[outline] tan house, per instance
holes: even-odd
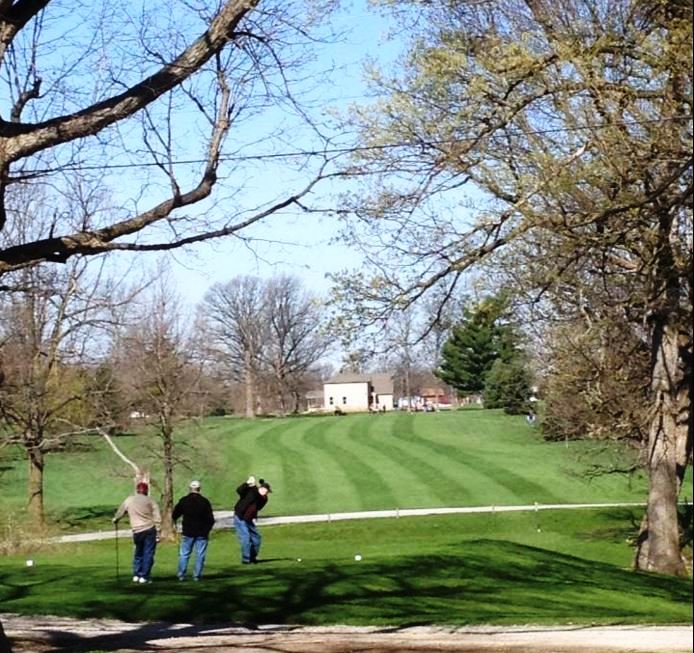
[[[393,380],[391,374],[381,373],[367,374],[339,373],[324,383],[323,389],[324,399],[324,410],[331,412],[338,410],[342,412],[390,411],[394,409],[394,401]]]

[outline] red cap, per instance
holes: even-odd
[[[142,481],[137,483],[136,488],[136,489],[138,493],[147,494],[148,492],[148,485],[146,482]]]

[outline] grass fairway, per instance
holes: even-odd
[[[122,540],[120,550],[121,581],[115,578],[115,545],[114,541],[53,547],[31,553],[35,567],[25,567],[26,555],[0,557],[0,604],[4,612],[82,617],[113,617],[128,621],[155,620],[204,623],[397,625],[438,624],[667,624],[691,622],[691,583],[687,580],[632,572],[629,567],[633,549],[625,543],[638,522],[639,512],[613,509],[387,519],[264,527],[263,564],[243,568],[238,562],[238,546],[231,532],[215,532],[210,547],[206,577],[200,584],[175,580],[176,546],[159,545],[152,585],[141,586],[130,583],[130,543]],[[353,560],[357,551],[364,556],[360,563]]]
[[[192,477],[203,480],[203,491],[217,509],[231,509],[236,498],[234,488],[250,473],[270,479],[274,491],[263,516],[403,508],[546,503],[630,502],[646,500],[644,478],[609,475],[587,480],[584,473],[586,463],[605,459],[605,452],[596,453],[595,443],[546,443],[522,416],[510,417],[498,411],[466,410],[436,413],[330,416],[246,420],[235,418],[216,418],[182,426],[177,433],[177,455],[187,461],[176,468],[175,487],[176,497],[186,492],[187,484]],[[93,437],[75,451],[48,455],[45,472],[46,509],[53,523],[65,530],[107,528],[116,506],[131,489],[131,469],[122,463],[101,438]],[[14,521],[21,517],[26,498],[26,462],[20,457],[2,461],[0,476],[4,518],[11,512]],[[157,455],[161,443],[154,435],[118,436],[117,443],[134,459],[151,466],[154,484],[153,496],[158,496],[162,478]]]

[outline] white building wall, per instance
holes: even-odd
[[[327,411],[333,411],[337,408],[344,412],[364,411],[368,410],[368,383],[324,384],[324,406]]]
[[[394,407],[394,398],[392,394],[379,394],[378,397],[379,406],[382,408],[384,405],[386,411],[391,411]]]

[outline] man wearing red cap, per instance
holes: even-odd
[[[148,484],[144,482],[139,482],[136,487],[136,494],[127,497],[118,509],[113,519],[113,523],[117,523],[120,518],[127,512],[133,536],[134,547],[133,564],[133,582],[140,583],[147,583],[151,580],[150,576],[154,561],[154,556],[161,526],[161,517],[159,507],[148,495]]]

